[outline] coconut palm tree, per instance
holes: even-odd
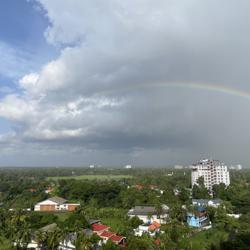
[[[93,249],[93,245],[89,236],[88,238],[83,232],[79,232],[78,231],[77,236],[75,243],[76,249],[83,250],[89,250]]]
[[[21,229],[20,227],[19,233],[19,237],[21,244],[22,248],[26,249],[31,240],[31,231],[29,227],[31,226],[26,222],[25,222],[22,227]]]
[[[43,232],[39,230],[37,231],[36,231],[34,235],[34,239],[37,243],[39,249],[43,250],[44,248],[45,243],[46,241],[46,237],[47,237],[46,233]]]
[[[52,250],[57,249],[61,241],[63,240],[64,236],[63,231],[61,229],[57,228],[52,232],[47,233],[48,235],[46,242],[46,246],[47,248]]]

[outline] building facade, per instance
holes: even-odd
[[[78,203],[67,203],[67,200],[64,199],[59,197],[53,197],[38,203],[34,206],[34,211],[50,212],[57,211],[75,211],[80,204]]]
[[[199,177],[203,177],[204,179],[204,184],[207,189],[212,190],[213,185],[223,183],[227,186],[230,184],[230,179],[229,172],[227,166],[223,163],[219,161],[215,160],[211,160],[205,159],[207,160],[202,160],[192,166],[192,173],[191,177],[192,185],[197,184],[197,181]]]
[[[139,226],[138,228],[134,229],[134,235],[136,236],[140,236],[140,237],[144,234],[146,233],[147,234],[152,237],[153,237],[157,234],[155,233],[160,233],[160,226],[162,225],[157,222],[155,221],[152,223],[140,225]]]
[[[211,223],[208,218],[206,211],[203,207],[199,207],[192,213],[187,213],[187,224],[191,227],[201,228],[209,226]]]
[[[207,207],[213,207],[218,208],[221,204],[221,200],[219,199],[192,199],[192,203],[194,206]]]
[[[160,224],[165,224],[168,217],[169,210],[168,206],[164,205],[162,205],[162,208],[160,214],[158,214],[157,210],[155,207],[149,206],[135,206],[134,208],[130,209],[127,215],[131,218],[135,216],[136,216],[145,223],[153,223],[154,221]]]

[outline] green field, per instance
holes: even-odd
[[[84,180],[99,180],[103,181],[108,180],[116,180],[127,179],[134,178],[130,175],[82,175],[78,176],[64,176],[48,177],[47,180],[53,180],[55,181],[63,179],[67,179]]]
[[[210,248],[211,244],[215,244],[213,245],[219,246],[219,244],[221,240],[224,241],[228,238],[228,233],[224,232],[225,231],[220,231],[216,229],[212,229],[198,233],[194,236],[189,239],[189,243],[191,247],[192,250],[205,250]]]
[[[63,222],[67,219],[68,219],[71,213],[72,212],[66,212],[62,213],[55,213],[55,214],[57,217],[59,222]]]
[[[14,249],[12,244],[10,240],[8,240],[2,236],[0,236],[0,249],[3,250],[9,250]]]

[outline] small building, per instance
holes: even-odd
[[[58,250],[75,250],[76,248],[74,243],[76,240],[77,234],[74,232],[72,233],[67,234],[63,240],[61,241],[59,245]]]
[[[188,213],[187,216],[187,221],[188,225],[192,227],[201,228],[206,226],[210,223],[209,222],[206,212],[204,208],[199,207],[195,213]]]
[[[152,237],[154,237],[158,231],[159,233],[160,231],[160,226],[161,226],[158,222],[154,221],[152,222],[154,223],[139,225],[139,227],[135,229],[134,228],[134,232],[135,236],[141,236],[145,233],[146,233]]]
[[[166,219],[168,218],[168,213],[169,209],[166,205],[162,205],[162,207],[160,213],[159,215],[159,213],[155,207],[151,206],[135,206],[134,208],[130,209],[127,215],[131,218],[135,216],[136,216],[145,223],[150,224],[148,223],[152,223],[155,221],[160,224],[162,224],[166,223]]]
[[[240,218],[242,214],[227,214],[227,216],[237,219],[239,219]]]
[[[48,187],[45,191],[46,194],[49,194],[53,192],[55,190],[51,187]]]
[[[181,191],[177,188],[174,188],[173,191],[174,195],[177,196],[179,195]]]
[[[106,225],[104,225],[99,222],[91,225],[93,232],[97,234],[102,240],[101,245],[104,244],[106,244],[108,240],[111,240],[114,244],[124,246],[125,244],[126,238],[122,236],[116,235],[116,233],[112,232],[109,231],[110,227]]]
[[[196,206],[202,207],[206,207],[209,206],[217,208],[219,207],[221,203],[221,199],[192,199],[192,204]]]
[[[127,165],[126,164],[125,169],[131,169],[133,167],[131,165]]]
[[[104,232],[109,230],[110,228],[109,226],[101,224],[102,223],[94,223],[96,224],[92,224],[92,228],[93,232],[99,235],[99,236]]]
[[[207,221],[207,217],[200,217],[193,214],[188,214],[187,217],[187,221],[188,225],[192,227],[196,227],[200,228],[204,226],[206,226],[202,224],[205,224],[203,223]]]
[[[67,200],[64,199],[60,197],[55,196],[55,197],[50,198],[36,204],[34,208],[34,211],[53,212],[58,211],[72,211],[76,210],[77,207],[81,205],[78,203],[67,203]]]
[[[92,226],[93,224],[97,224],[101,222],[101,220],[97,219],[89,219],[88,222],[88,224]]]
[[[181,165],[176,165],[175,164],[174,169],[179,170],[183,169],[184,167]]]
[[[38,190],[34,188],[30,188],[27,190],[31,193],[34,193]]]
[[[126,242],[126,238],[122,236],[116,235],[112,235],[114,236],[110,236],[112,237],[110,238],[113,243],[120,246],[125,246]]]
[[[102,239],[104,243],[107,243],[108,240],[111,239],[112,236],[116,235],[116,233],[108,231],[105,231],[103,232],[99,235]]]
[[[137,184],[132,187],[134,187],[138,190],[140,190],[144,189],[144,186],[140,184]]]

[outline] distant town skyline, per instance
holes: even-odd
[[[0,157],[0,166],[85,166],[92,165],[115,166],[163,166],[188,165],[204,158],[211,158],[221,160],[229,166],[239,164],[245,168],[250,167],[250,157],[248,151],[250,147],[250,118],[248,114],[250,106],[250,80],[249,59],[250,51],[249,14],[250,2],[243,0],[236,1],[216,0],[189,1],[155,0],[102,1],[98,0],[85,1],[45,0],[8,0],[0,3]]]

